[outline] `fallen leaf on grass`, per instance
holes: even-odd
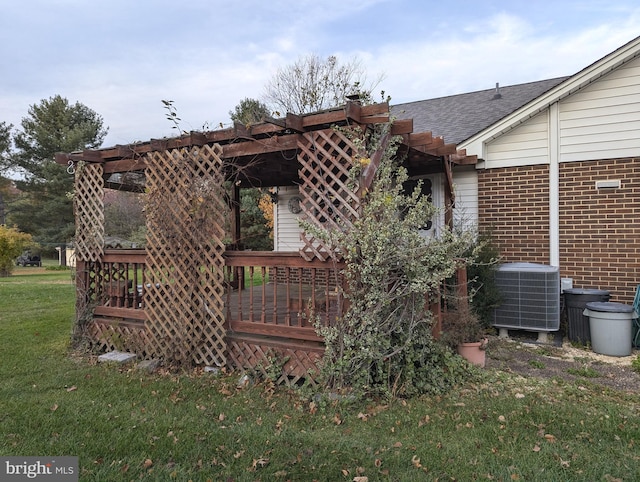
[[[353,478],[353,482],[368,482],[368,480],[369,480],[367,476],[357,476]]]
[[[556,439],[554,435],[550,434],[545,434],[544,437],[549,443],[555,443]]]
[[[59,408],[58,404],[54,404],[50,409],[52,412],[57,410]]]
[[[533,448],[532,450],[535,452],[539,452],[541,450],[540,446],[536,444]]]
[[[67,393],[68,392],[76,391],[77,389],[76,385],[72,386],[66,389]]]
[[[418,427],[420,427],[430,422],[430,417],[431,416],[427,415],[425,417],[418,421]]]
[[[149,458],[147,458],[143,463],[143,468],[148,469],[153,466],[153,461]]]
[[[257,459],[253,459],[252,464],[252,469],[262,468],[269,464],[269,460],[270,459],[261,457]]]

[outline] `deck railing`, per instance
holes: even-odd
[[[82,263],[82,266],[78,266],[78,275],[83,278],[82,283],[86,287],[89,297],[95,304],[94,315],[98,317],[108,317],[144,321],[146,317],[144,309],[145,273],[145,261],[146,253],[144,249],[106,249],[100,262],[92,263]]]
[[[314,327],[314,322],[328,325],[342,314],[342,299],[339,288],[343,282],[341,272],[343,265],[331,262],[314,261],[308,262],[301,258],[297,252],[269,252],[227,251],[225,255],[226,265],[225,279],[227,284],[226,315],[228,329],[234,332],[279,336],[298,339],[320,341]]]
[[[341,272],[345,264],[317,260],[309,262],[301,258],[297,252],[275,252],[227,251],[224,255],[225,261],[224,276],[226,289],[224,309],[227,329],[233,333],[274,336],[302,340],[323,341],[317,334],[314,323],[318,322],[326,326],[332,324],[343,313],[344,303],[340,289],[344,281]],[[146,320],[145,306],[146,270],[144,249],[107,249],[99,263],[77,262],[78,289],[84,289],[89,298],[95,305],[94,317],[139,321]],[[437,297],[430,301],[430,308],[436,317],[435,336],[440,332],[440,301]],[[466,269],[460,268],[456,275],[459,293],[466,293]]]

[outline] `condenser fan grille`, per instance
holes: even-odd
[[[502,298],[502,304],[494,310],[494,327],[501,328],[520,329],[535,331],[555,331],[559,330],[560,312],[560,285],[559,272],[557,268],[540,264],[526,263],[511,263],[501,265],[496,272],[496,284]]]

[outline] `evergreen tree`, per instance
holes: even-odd
[[[57,95],[30,107],[27,116],[23,118],[21,124],[22,130],[13,136],[15,150],[8,159],[10,167],[17,170],[23,178],[16,181],[16,186],[24,194],[13,208],[12,221],[23,231],[33,235],[36,241],[42,244],[51,246],[69,241],[74,233],[74,217],[72,203],[69,195],[73,190],[73,176],[66,172],[66,167],[55,163],[54,159],[56,152],[68,152],[99,147],[107,133],[108,129],[104,128],[102,117],[81,103],[70,104],[68,100]]]
[[[6,224],[6,220],[8,196],[8,190],[10,186],[10,181],[6,176],[7,158],[11,144],[11,138],[10,134],[12,126],[13,125],[0,122],[0,225]]]
[[[230,117],[232,121],[240,123],[246,126],[258,123],[263,121],[270,116],[270,112],[267,106],[263,103],[261,101],[249,98],[245,98],[236,106],[234,110],[229,112]]]
[[[272,229],[269,225],[259,205],[261,198],[269,195],[263,189],[257,188],[241,189],[240,206],[241,213],[240,217],[241,223],[241,243],[245,249],[258,250],[273,250]],[[249,98],[245,98],[229,113],[231,120],[247,126],[261,122],[270,116],[269,108],[261,101]]]

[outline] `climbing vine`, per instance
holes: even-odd
[[[343,316],[330,327],[317,326],[319,333],[325,338],[326,348],[323,364],[323,374],[326,385],[333,389],[347,389],[362,394],[384,394],[400,396],[439,392],[454,384],[464,373],[463,364],[432,336],[433,317],[428,308],[428,298],[437,294],[444,280],[451,277],[460,264],[465,262],[461,255],[472,252],[473,238],[471,234],[443,229],[438,238],[427,238],[420,230],[437,212],[431,200],[421,194],[420,184],[411,192],[405,192],[402,185],[409,179],[397,156],[398,139],[392,139],[382,151],[382,157],[373,183],[362,199],[360,216],[349,229],[324,229],[309,225],[303,228],[334,246],[346,263],[344,296],[347,308]],[[354,157],[351,172],[353,185],[358,185],[364,168],[380,145],[381,132],[373,132],[363,137],[361,132],[354,132],[362,141],[360,152]]]

